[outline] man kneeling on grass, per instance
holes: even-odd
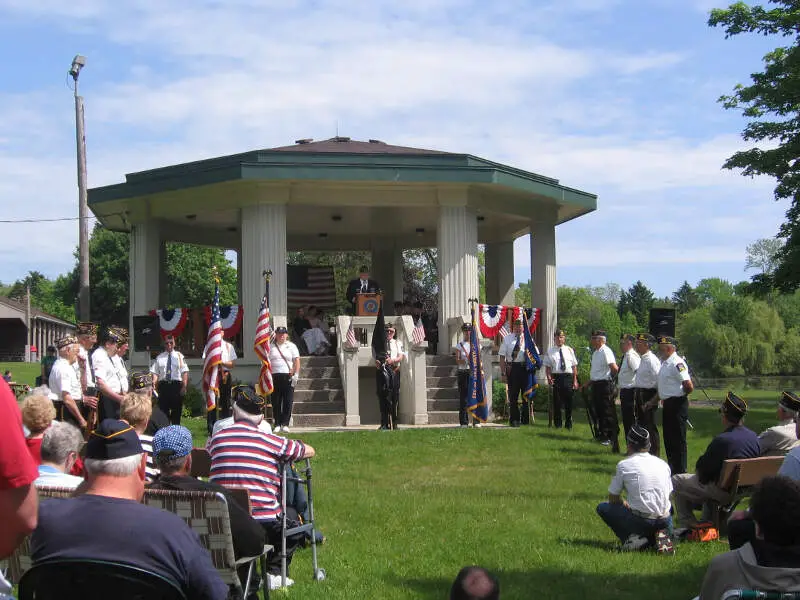
[[[627,436],[627,457],[619,462],[609,488],[609,500],[598,505],[597,513],[614,532],[622,543],[622,551],[636,551],[655,547],[659,553],[671,554],[674,550],[671,539],[672,529],[672,518],[670,513],[671,473],[668,464],[659,458],[649,454],[650,440],[648,430],[634,423]],[[626,500],[621,498],[624,489]]]

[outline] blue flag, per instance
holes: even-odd
[[[471,311],[472,317],[472,327],[470,335],[470,342],[469,365],[470,375],[467,393],[467,410],[478,422],[485,423],[488,419],[488,407],[486,402],[485,393],[486,388],[484,374],[482,367],[477,332],[477,325],[475,319],[474,307]]]
[[[525,352],[525,363],[527,374],[527,383],[523,392],[524,396],[530,401],[535,397],[537,384],[536,381],[536,370],[540,368],[542,363],[531,334],[528,323],[528,317],[525,310],[522,311],[523,319],[523,329]]]

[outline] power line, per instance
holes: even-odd
[[[0,224],[15,224],[36,223],[57,222],[78,221],[82,217],[76,216],[74,217],[35,218],[7,219],[0,219]],[[116,212],[103,215],[105,217],[122,216],[124,221],[126,216],[126,212]],[[99,218],[93,215],[89,215],[84,217],[87,221],[91,219],[97,219]]]

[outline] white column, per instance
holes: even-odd
[[[485,243],[485,266],[486,300],[487,304],[499,304],[509,306],[515,305],[514,282],[514,256],[513,241]]]
[[[270,309],[275,326],[287,324],[287,285],[286,206],[284,202],[277,204],[260,204],[243,207],[241,211],[241,230],[242,250],[240,255],[242,300],[244,315],[244,331],[245,339],[254,334],[260,305],[264,292],[263,270],[272,271],[270,286]],[[256,363],[257,359],[245,344],[244,364]]]
[[[556,254],[555,225],[554,221],[532,221],[531,226],[531,279],[532,305],[542,309],[542,316],[536,338],[543,353],[552,341],[557,322]]]
[[[466,192],[444,194],[440,192],[440,209],[437,233],[438,259],[440,282],[439,307],[439,335],[438,354],[448,354],[455,342],[455,337],[448,331],[447,320],[453,317],[469,315],[468,298],[478,297],[477,228],[477,217],[466,205]]]
[[[403,268],[404,264],[403,257],[403,248],[396,242],[394,248],[393,262],[394,286],[395,300],[404,300],[404,289]]]
[[[148,315],[150,310],[159,308],[160,292],[160,273],[164,257],[162,253],[164,246],[161,239],[161,229],[159,221],[149,221],[132,225],[130,236],[130,312],[129,331],[133,331],[133,316]],[[130,350],[131,367],[140,368],[147,366],[149,362],[149,355],[145,352],[134,352]]]

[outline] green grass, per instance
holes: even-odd
[[[17,383],[26,384],[34,387],[36,377],[41,374],[41,363],[7,362],[0,362],[0,376],[9,368],[12,372],[13,381]]]
[[[329,540],[319,551],[319,561],[329,577],[325,582],[312,582],[310,549],[297,552],[291,571],[297,583],[286,595],[306,599],[395,598],[443,599],[458,570],[466,564],[481,564],[499,575],[503,598],[584,598],[618,600],[648,597],[685,600],[697,594],[710,557],[727,550],[727,543],[680,544],[674,557],[616,552],[617,540],[595,514],[596,504],[606,498],[608,485],[619,457],[589,440],[588,426],[580,421],[573,432],[551,430],[540,420],[534,427],[515,429],[424,429],[393,432],[332,432],[301,435],[318,451],[314,462],[316,521]],[[690,467],[721,427],[715,406],[690,408],[694,429],[688,432]],[[746,393],[752,407],[747,424],[757,432],[773,424],[777,393]],[[205,443],[205,419],[188,420],[198,444]],[[717,401],[725,395],[717,389],[708,393]]]

